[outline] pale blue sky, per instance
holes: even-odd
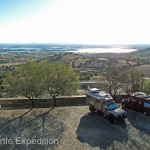
[[[31,16],[29,15],[37,12],[38,12],[38,11],[43,9],[47,6],[45,5],[51,5],[53,1],[54,0],[0,0],[0,22],[1,24],[5,24],[19,20],[24,19],[26,17]]]
[[[95,44],[139,44],[145,43],[150,44],[150,25],[149,16],[150,12],[149,5],[149,0],[0,0],[0,43],[28,43],[32,42],[49,43],[72,43]]]

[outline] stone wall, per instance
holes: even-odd
[[[81,106],[86,105],[86,96],[84,95],[80,96],[67,96],[57,97],[56,99],[57,105],[58,107],[67,106]],[[18,108],[31,108],[32,106],[32,101],[28,99],[24,98],[25,99],[11,98],[0,98],[0,102],[1,108],[11,107]],[[34,107],[36,108],[40,108],[44,107],[42,108],[52,107],[54,106],[53,99],[51,98],[47,99],[37,99],[33,100],[34,102]]]
[[[11,98],[0,98],[0,103],[1,109],[6,108],[12,108],[10,107],[17,108],[30,108],[32,107],[32,103],[31,100],[24,98],[25,99]],[[58,107],[69,106],[82,106],[87,105],[86,102],[86,96],[84,95],[80,95],[82,96],[67,96],[57,97],[56,99],[57,105]],[[47,98],[49,99],[37,99],[33,100],[34,102],[34,107],[37,108],[43,108],[52,107],[54,106],[53,99],[51,98]],[[120,103],[123,98],[125,98],[125,95],[117,95],[116,98],[116,102],[119,103]]]

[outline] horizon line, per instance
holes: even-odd
[[[63,45],[150,45],[150,43],[121,43],[123,44],[119,43],[98,43],[100,44],[92,43],[61,43],[57,42],[59,43],[55,42],[57,43],[53,42],[49,43],[51,42],[24,42],[26,43],[20,42],[0,42],[0,44],[18,44],[16,45],[25,44],[48,44]]]

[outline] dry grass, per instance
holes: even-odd
[[[143,73],[145,77],[150,77],[150,65],[142,65],[136,69],[140,70],[139,71]]]
[[[8,67],[13,66],[17,66],[25,63],[19,62],[15,62],[13,63],[6,63],[1,65],[3,66],[7,66]]]

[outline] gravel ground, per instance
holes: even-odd
[[[47,108],[43,108],[28,110],[29,109],[1,110],[0,117],[0,149],[7,150],[56,150],[97,150],[101,149],[114,150],[150,150],[150,115],[148,118],[141,113],[127,109],[128,118],[124,122],[120,122],[117,124],[111,124],[105,119],[97,115],[93,116],[90,114],[87,106],[75,106],[73,107],[69,107]],[[19,140],[22,139],[29,139],[29,142],[34,139],[49,139],[51,142],[48,144],[36,144],[34,143],[30,144],[24,143],[20,144],[20,140],[16,145],[16,136]],[[13,141],[13,142],[9,144],[5,142],[9,139]]]

